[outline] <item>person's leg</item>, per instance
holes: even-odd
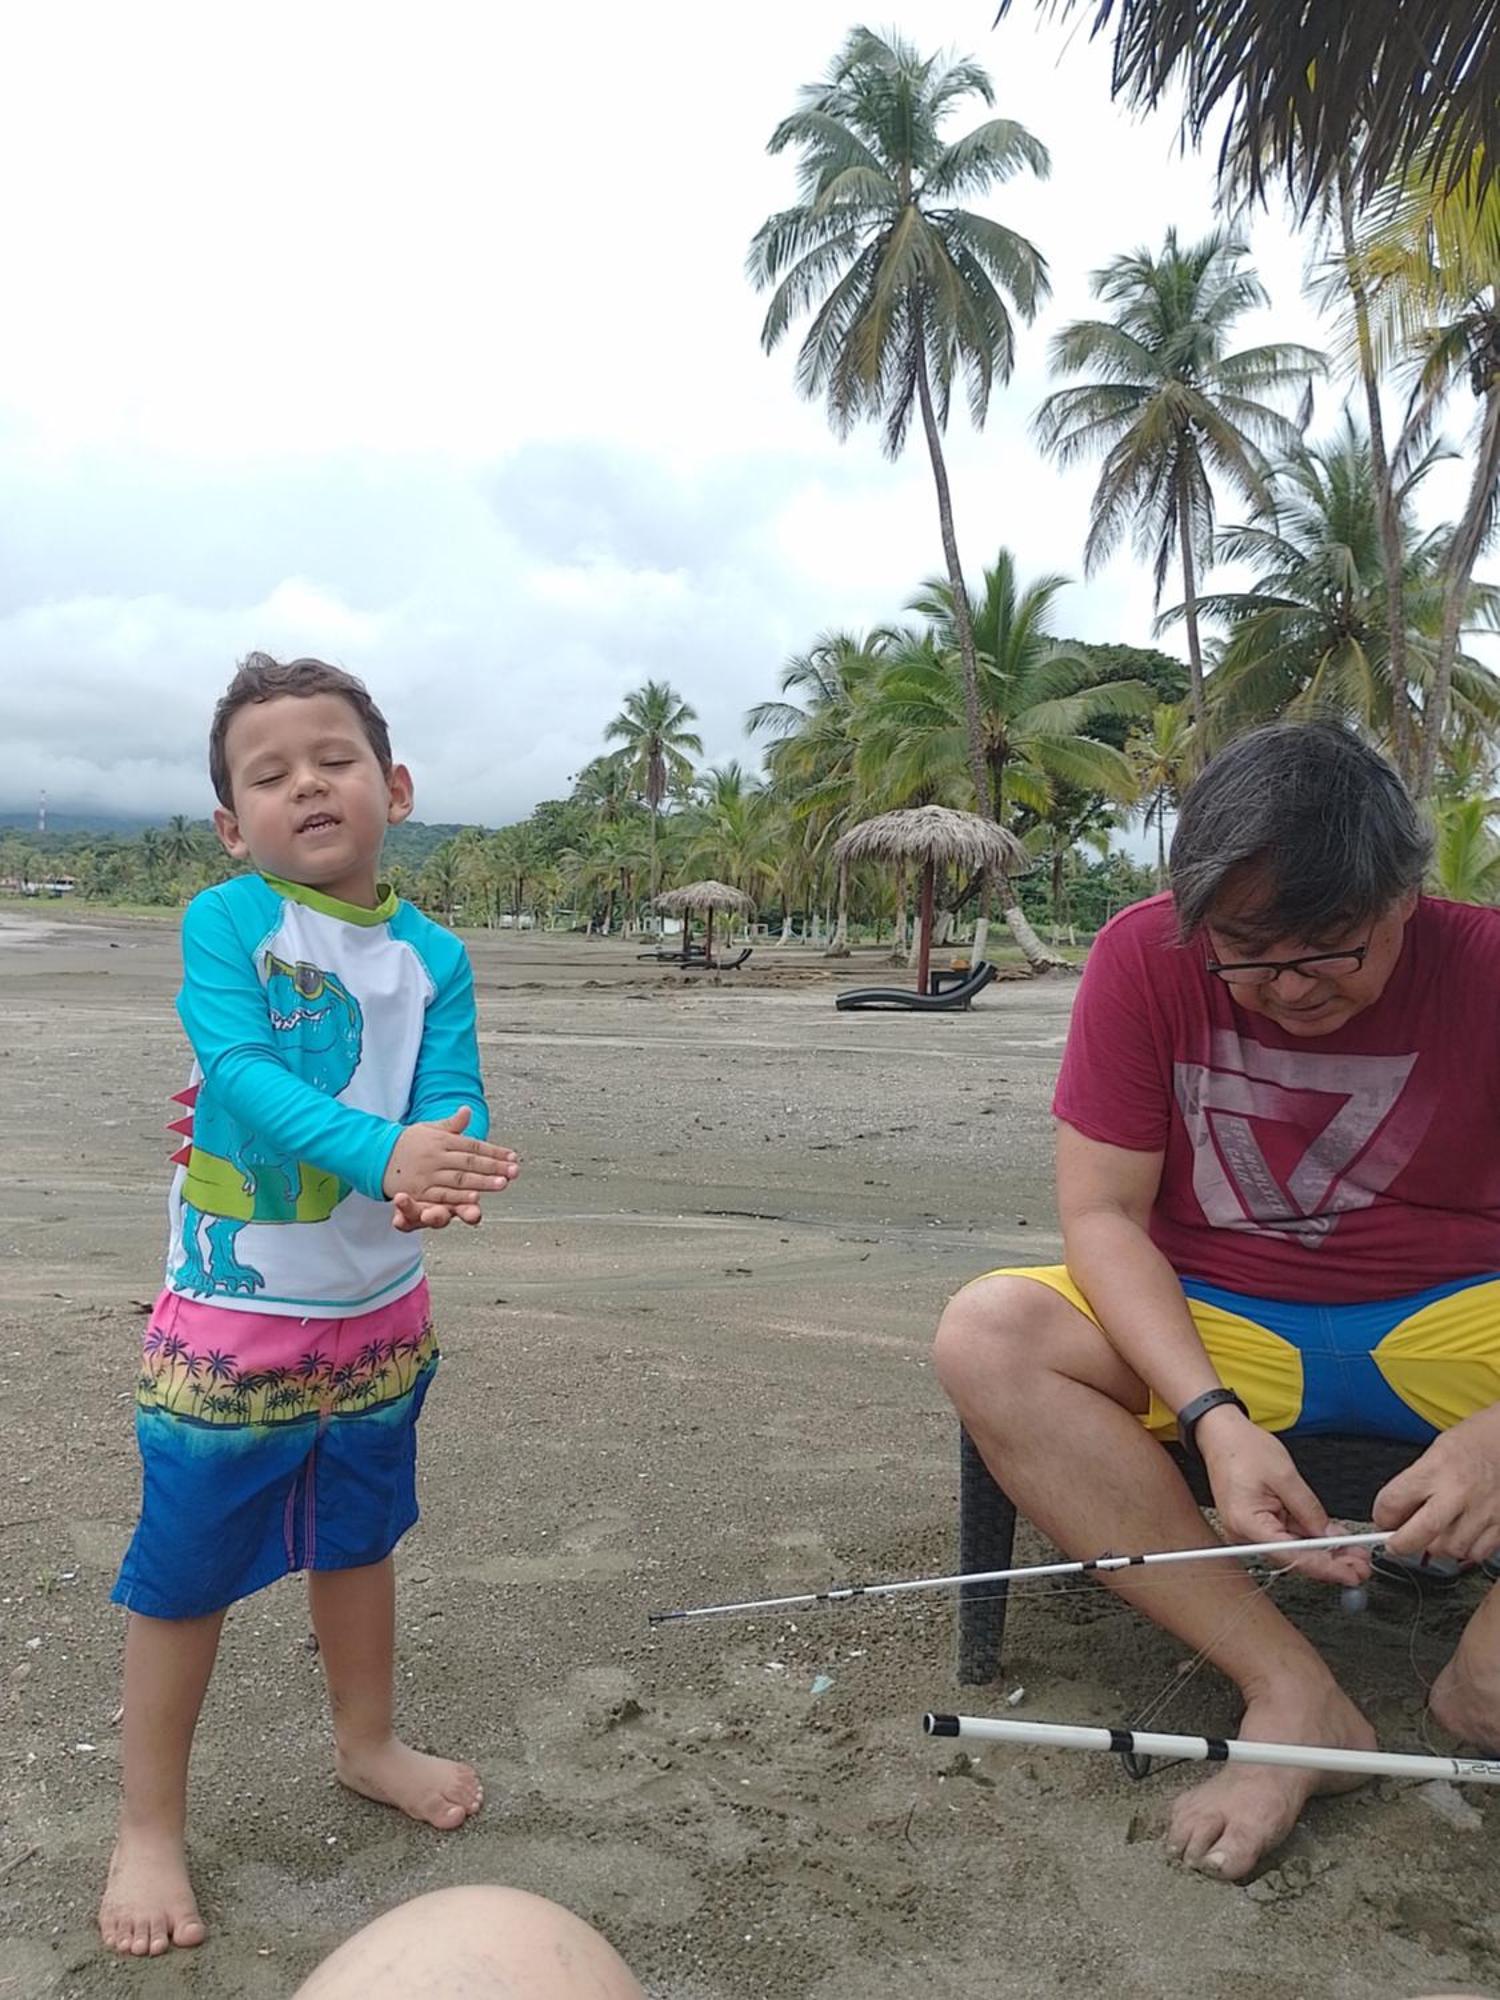
[[[130,1613],[126,1630],[122,1746],[122,1794],[119,1827],[98,1919],[103,1943],[124,1955],[161,1955],[171,1946],[196,1946],[206,1935],[189,1879],[185,1852],[186,1788],[192,1740],[216,1655],[224,1611],[193,1619],[169,1620]]]
[[[1438,1723],[1460,1740],[1492,1754],[1500,1747],[1500,1593],[1492,1587],[1469,1621],[1457,1650],[1434,1682],[1429,1697],[1429,1709]]]
[[[1471,1281],[1413,1304],[1372,1349],[1372,1359],[1389,1389],[1425,1423],[1442,1434],[1500,1404],[1500,1278]],[[1500,1594],[1491,1588],[1469,1622],[1458,1649],[1433,1684],[1428,1705],[1435,1719],[1461,1740],[1490,1751],[1500,1747]]]
[[[483,1787],[471,1766],[420,1752],[404,1744],[394,1733],[394,1654],[395,1592],[393,1560],[389,1557],[381,1562],[355,1568],[309,1572],[309,1605],[328,1687],[333,1724],[337,1776],[351,1789],[443,1830],[454,1830],[480,1809]]]
[[[589,1925],[550,1901],[510,1888],[475,1886],[441,1890],[417,1898],[373,1921],[324,1961],[297,1992],[293,2000],[475,2000],[621,2000],[645,2000],[644,1992],[613,1948]]]
[[[1026,1516],[1071,1556],[1202,1546],[1210,1540],[1200,1511],[1174,1464],[1141,1423],[1149,1395],[1091,1320],[1051,1287],[1027,1277],[1001,1275],[971,1284],[950,1303],[939,1328],[935,1362],[940,1381],[997,1480]],[[1239,1734],[1251,1739],[1370,1748],[1375,1736],[1317,1653],[1237,1563],[1113,1571],[1100,1580],[1214,1664],[1237,1684],[1247,1703]],[[1235,1765],[1183,1796],[1174,1814],[1168,1846],[1191,1864],[1230,1878],[1242,1877],[1289,1832],[1313,1791],[1340,1788],[1315,1773]]]

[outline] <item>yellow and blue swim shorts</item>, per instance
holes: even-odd
[[[1186,1278],[1182,1282],[1194,1323],[1222,1381],[1238,1393],[1255,1422],[1271,1432],[1346,1433],[1427,1443],[1438,1433],[1500,1400],[1500,1279],[1499,1275],[1464,1279],[1399,1299],[1359,1304],[1324,1305],[1249,1297]],[[1097,1324],[1097,1317],[1064,1266],[1011,1269],[990,1275],[1025,1278],[1047,1285]],[[1176,1437],[1174,1414],[1154,1394],[1143,1421],[1155,1436]]]

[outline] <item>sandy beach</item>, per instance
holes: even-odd
[[[1112,1760],[992,1750],[973,1758],[921,1735],[926,1708],[993,1708],[1022,1687],[1018,1711],[1049,1721],[1125,1722],[1173,1685],[1178,1651],[1095,1587],[1017,1594],[1003,1684],[961,1692],[953,1680],[953,1605],[943,1597],[653,1630],[649,1610],[955,1566],[956,1428],[929,1366],[930,1333],[946,1296],[984,1269],[1056,1256],[1046,1108],[1074,990],[1067,980],[997,984],[967,1017],[838,1015],[822,962],[761,948],[750,984],[661,975],[621,943],[479,934],[471,939],[495,1134],[522,1152],[526,1176],[478,1229],[430,1241],[444,1363],[422,1424],[424,1520],[400,1551],[402,1720],[417,1742],[474,1758],[489,1793],[482,1817],[453,1837],[407,1823],[337,1787],[300,1581],[289,1578],[233,1612],[195,1755],[192,1851],[211,1941],[161,1963],[120,1965],[101,1954],[92,1923],[115,1810],[120,1616],[106,1599],[137,1501],[131,1402],[142,1316],[161,1278],[170,1095],[186,1078],[171,924],[22,918],[0,934],[0,1381],[6,1424],[0,1507],[0,2000],[140,1994],[283,2000],[319,1958],[375,1912],[428,1887],[489,1879],[551,1893],[602,1928],[660,2000],[967,2000],[970,1995],[1363,2000],[1449,1988],[1500,1990],[1499,1802],[1381,1784],[1317,1807],[1260,1882],[1228,1888],[1169,1866],[1157,1840],[1190,1768],[1132,1783]],[[1390,1747],[1422,1748],[1423,1692],[1473,1599],[1462,1591],[1423,1610],[1387,1587],[1359,1617],[1294,1578],[1280,1598],[1318,1638]],[[1182,1681],[1157,1727],[1231,1731],[1229,1691],[1204,1672]],[[869,959],[839,976],[892,976]]]

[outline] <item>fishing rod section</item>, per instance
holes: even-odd
[[[649,1613],[650,1626],[844,1603],[860,1599],[987,1584],[1008,1584],[1051,1578],[1100,1574],[1135,1567],[1161,1566],[1214,1559],[1241,1559],[1271,1555],[1285,1558],[1323,1550],[1379,1546],[1386,1536],[1379,1531],[1235,1545],[1215,1544],[1207,1546],[1130,1555],[1104,1554],[1098,1557],[998,1570],[851,1585],[756,1600],[737,1601]]]
[[[1330,1747],[1256,1742],[1238,1739],[936,1713],[927,1713],[922,1726],[928,1736],[993,1741],[1035,1747],[1092,1751],[1145,1758],[1160,1757],[1202,1762],[1268,1765],[1334,1774],[1428,1781],[1442,1779],[1457,1783],[1500,1784],[1500,1760],[1341,1749]]]

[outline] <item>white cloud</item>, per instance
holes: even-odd
[[[0,174],[20,195],[0,210],[0,251],[12,307],[0,321],[0,688],[7,733],[0,805],[64,799],[163,812],[206,809],[203,743],[213,699],[246,649],[329,653],[368,678],[417,770],[424,815],[502,820],[567,787],[630,685],[666,674],[699,710],[710,756],[746,755],[740,717],[819,629],[887,620],[942,559],[920,435],[892,467],[869,431],[840,444],[792,387],[793,346],[766,359],[743,261],[751,232],[791,192],[792,164],[763,150],[801,84],[822,72],[850,23],[846,0],[770,0],[752,17],[692,0],[576,0],[566,14],[438,0],[418,11],[390,0],[276,0],[239,14],[183,0],[18,12],[0,79]],[[1005,542],[1028,573],[1058,569],[1077,580],[1058,607],[1063,628],[1089,638],[1151,639],[1150,583],[1128,553],[1085,584],[1080,561],[1093,469],[1062,475],[1036,457],[1027,423],[1046,386],[1046,339],[1089,305],[1088,272],[1115,252],[1211,222],[1211,172],[1177,153],[1169,119],[1136,124],[1108,103],[1106,49],[1018,12],[998,31],[978,0],[925,0],[902,24],[916,40],[972,50],[993,72],[1001,111],[1023,118],[1053,149],[1053,177],[1002,189],[995,210],[1042,245],[1055,297],[1040,326],[1020,332],[1017,375],[978,436],[956,410],[948,448],[964,561],[976,571]],[[1317,337],[1297,288],[1302,251],[1278,217],[1253,232],[1276,305],[1244,337]]]

